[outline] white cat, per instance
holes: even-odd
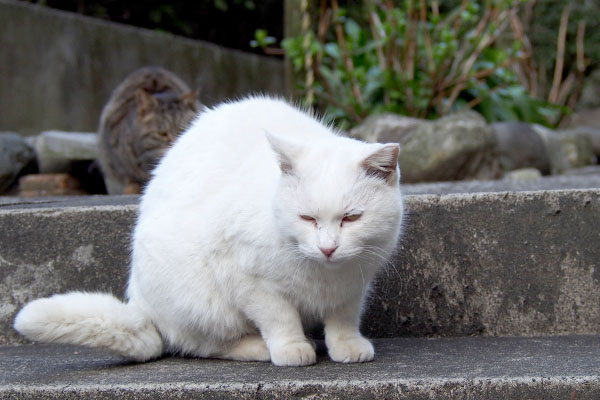
[[[141,200],[139,217],[134,231],[131,269],[126,304],[109,294],[73,292],[36,300],[26,305],[15,318],[15,329],[34,341],[78,344],[105,348],[140,362],[154,358],[166,351],[200,357],[268,361],[284,366],[298,366],[316,363],[315,349],[303,331],[322,321],[325,327],[325,341],[330,357],[337,362],[362,362],[374,359],[373,345],[358,332],[364,296],[373,278],[394,250],[401,230],[403,203],[399,187],[398,144],[367,144],[338,135],[321,122],[283,101],[260,96],[220,105],[199,115],[157,166]]]

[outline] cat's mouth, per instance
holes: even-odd
[[[342,257],[338,256],[334,257],[328,257],[313,253],[305,254],[305,257],[313,262],[323,266],[324,267],[330,269],[335,269],[339,267],[348,257]]]
[[[329,269],[335,269],[340,267],[347,259],[347,257],[336,256],[333,256],[329,257],[319,257],[319,260],[322,265]]]

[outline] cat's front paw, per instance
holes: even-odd
[[[353,338],[336,341],[328,348],[329,355],[332,360],[336,362],[348,363],[361,362],[367,362],[373,360],[374,356],[374,349],[372,344],[366,339],[362,337]]]
[[[316,361],[316,353],[312,345],[306,341],[302,342],[294,342],[279,346],[271,350],[271,359],[272,363],[278,366],[302,366],[314,364]]]

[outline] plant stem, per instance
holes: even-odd
[[[571,7],[569,3],[563,10],[560,22],[557,43],[557,52],[552,87],[548,99],[552,103],[556,104],[559,94],[560,86],[562,79],[567,32],[568,22]]]

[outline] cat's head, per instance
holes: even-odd
[[[403,211],[402,199],[399,187],[399,171],[397,163],[399,144],[368,144],[335,136],[316,146],[308,143],[299,143],[269,135],[268,139],[275,153],[281,172],[279,185],[273,204],[275,217],[287,249],[302,257],[317,261],[332,268],[349,261],[378,259],[382,264],[395,246],[399,235]]]
[[[200,110],[201,106],[197,100],[198,92],[194,91],[178,96],[171,93],[157,93],[153,94],[141,89],[136,92],[137,114],[137,120],[139,128],[138,134],[141,136],[136,139],[136,151],[144,163],[152,164],[159,160],[171,144],[190,123]]]

